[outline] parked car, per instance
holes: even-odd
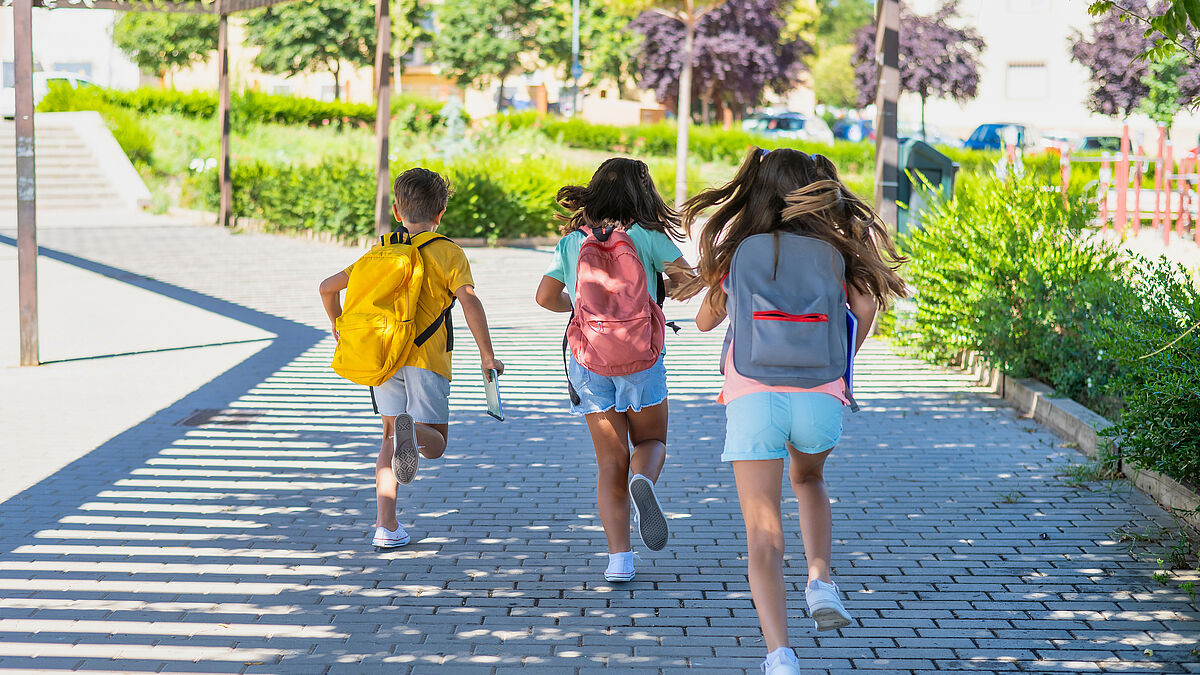
[[[1121,136],[1085,136],[1075,148],[1077,150],[1083,150],[1119,152],[1121,148]]]
[[[875,138],[873,123],[870,119],[863,119],[843,118],[835,123],[832,129],[835,138],[855,142],[866,140],[871,140]]]
[[[86,78],[72,72],[46,71],[33,72],[33,97],[35,107],[44,98],[48,91],[51,83],[65,83],[74,88],[93,87],[97,85]],[[5,82],[6,86],[0,89],[0,117],[7,118],[13,118],[15,114],[15,83]]]
[[[820,117],[791,112],[775,114],[755,114],[743,120],[743,129],[749,132],[777,139],[794,139],[829,144],[833,144],[834,136],[828,125]]]
[[[923,141],[931,145],[938,145],[954,147],[963,147],[963,141],[958,137],[932,125],[926,124],[923,132],[919,122],[900,122],[898,126],[898,137],[903,138],[915,138]]]
[[[1037,129],[1030,125],[1018,123],[986,123],[978,126],[966,140],[963,145],[966,149],[979,150],[998,150],[1004,148],[1007,134],[1016,133],[1016,145],[1024,149],[1037,149],[1040,144],[1041,135]]]

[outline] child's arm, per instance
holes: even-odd
[[[848,289],[848,301],[850,309],[858,320],[855,353],[859,350],[870,332],[877,310],[877,306],[874,296],[866,295],[857,290],[854,286],[850,285]]]
[[[463,285],[454,293],[462,307],[468,326],[471,331],[479,350],[482,368],[486,370],[496,370],[498,375],[503,373],[504,369],[503,363],[495,358],[486,316],[483,305],[475,293],[474,287],[470,285]]]
[[[563,282],[549,276],[543,276],[535,295],[536,302],[542,307],[554,312],[566,313],[572,311],[572,305]]]
[[[701,304],[700,310],[698,312],[695,321],[697,327],[700,331],[705,332],[712,330],[725,320],[726,316],[726,312],[723,301],[719,308],[714,308],[709,301],[709,297],[715,292],[715,289],[710,288]]]
[[[331,329],[335,339],[339,337],[336,325],[336,320],[342,312],[340,292],[348,286],[349,275],[344,270],[323,280],[319,286],[319,290],[324,307],[331,323]]]

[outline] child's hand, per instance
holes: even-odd
[[[494,358],[490,359],[485,359],[481,361],[482,367],[485,372],[489,370],[495,370],[498,376],[503,374],[504,370],[504,363],[497,359]]]
[[[336,326],[336,322],[331,324],[331,332],[336,342],[340,340],[340,333]]]

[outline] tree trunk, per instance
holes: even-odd
[[[507,71],[502,73],[498,76],[499,84],[496,100],[496,113],[499,114],[502,112],[502,108],[504,97],[504,93],[505,81],[507,77]]]
[[[678,209],[687,198],[687,169],[688,139],[691,115],[692,64],[694,56],[694,36],[696,21],[694,6],[689,2],[684,19],[685,27],[685,39],[683,51],[683,62],[679,82],[679,91],[677,99],[677,137],[676,160],[675,205]]]
[[[335,61],[335,65],[331,70],[334,80],[334,100],[336,101],[340,100],[341,91],[340,86],[340,61]]]
[[[924,91],[921,94],[921,140],[928,143],[926,130],[925,111],[927,96]]]

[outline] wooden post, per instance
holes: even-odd
[[[1175,173],[1175,165],[1173,153],[1173,144],[1169,139],[1165,145],[1165,162],[1163,174],[1163,190],[1166,201],[1163,212],[1162,226],[1163,240],[1164,248],[1170,245],[1170,233],[1172,225],[1171,196],[1171,190],[1170,179],[1171,175]]]
[[[691,98],[693,71],[695,31],[697,20],[695,4],[689,0],[686,4],[684,23],[685,32],[683,50],[684,60],[681,67],[677,101],[676,175],[675,176],[675,197],[674,201],[676,209],[681,208],[687,198],[688,187],[687,182],[687,161],[689,145],[689,134],[691,122]]]
[[[1162,213],[1161,200],[1166,188],[1163,181],[1163,176],[1166,169],[1166,165],[1164,156],[1166,131],[1163,123],[1158,124],[1157,158],[1155,164],[1154,193],[1154,209],[1152,223],[1152,228],[1157,229],[1161,224]]]
[[[1110,185],[1112,172],[1110,165],[1110,154],[1106,152],[1102,154],[1101,168],[1099,173],[1100,193],[1100,209],[1101,231],[1103,233],[1107,231],[1109,218],[1109,206],[1108,193]]]
[[[219,0],[217,7],[219,14],[218,53],[219,89],[218,122],[220,129],[220,149],[218,161],[219,185],[219,224],[224,227],[229,227],[232,222],[232,183],[230,159],[230,96],[228,54],[228,23],[223,2]]]
[[[874,202],[876,211],[880,217],[894,232],[897,226],[898,162],[898,100],[900,93],[899,62],[899,50],[900,14],[899,0],[877,0],[875,53],[878,85],[876,96],[877,114],[875,126],[876,130],[875,187]]]
[[[391,0],[377,0],[376,14],[377,48],[375,69],[376,73],[376,97],[377,101],[376,122],[377,152],[377,184],[375,217],[377,234],[384,234],[391,231],[391,217],[390,212],[391,196],[390,173],[388,160],[389,150],[391,76],[391,45],[392,27],[389,4]]]
[[[1143,168],[1143,163],[1141,158],[1145,153],[1144,147],[1139,145],[1136,151],[1137,158],[1133,166],[1132,178],[1134,193],[1134,204],[1132,212],[1132,223],[1133,235],[1135,238],[1139,235],[1142,222],[1141,195]]]
[[[1060,161],[1061,191],[1063,205],[1064,209],[1069,209],[1069,189],[1071,170],[1071,160],[1070,162],[1071,149],[1069,143],[1064,143],[1061,148]]]
[[[1129,127],[1127,123],[1123,126],[1120,144],[1120,153],[1116,165],[1114,184],[1117,190],[1116,199],[1116,211],[1114,221],[1114,227],[1117,231],[1119,237],[1124,238],[1127,225],[1127,204],[1130,168],[1130,138]]]
[[[36,187],[34,109],[32,87],[32,0],[13,0],[15,110],[15,154],[16,168],[18,277],[20,366],[38,365],[40,361],[39,352],[37,287]]]

